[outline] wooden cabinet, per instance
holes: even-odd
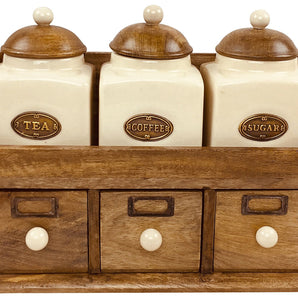
[[[20,147],[7,146],[0,149],[0,188],[1,220],[0,232],[1,258],[0,290],[4,292],[51,292],[160,291],[298,291],[296,212],[297,208],[298,150],[276,148],[145,148],[111,147]],[[39,251],[32,251],[26,246],[25,239],[27,232],[34,227],[43,227],[48,233],[49,241],[45,248]],[[271,248],[261,247],[256,241],[256,231],[263,226],[271,226],[278,235],[278,242]],[[151,251],[152,246],[140,242],[141,235],[148,229],[158,230],[162,238],[160,245]]]
[[[197,191],[193,192],[181,191],[125,191],[121,192],[101,192],[100,224],[101,230],[101,266],[102,272],[191,272],[198,272],[200,264],[200,248],[201,226],[202,200],[202,193]],[[153,229],[158,232],[152,236],[145,233],[150,233],[149,229]],[[147,239],[145,243],[140,241],[142,236]]]
[[[28,273],[87,272],[88,268],[87,220],[87,193],[83,191],[1,191],[0,197],[0,273]],[[41,250],[35,251],[29,248],[26,244],[26,236],[29,230],[36,227],[40,227],[44,229],[48,235],[48,244]],[[40,241],[38,238],[34,241]]]
[[[221,271],[298,271],[298,231],[297,227],[298,217],[298,191],[288,191],[284,190],[270,191],[254,191],[235,191],[217,192],[215,235],[214,262],[214,271]],[[270,227],[275,230],[278,237],[277,242],[274,246],[276,239],[272,239],[272,247],[262,247],[262,242],[271,237],[275,237],[274,234],[266,233],[261,236],[258,243],[256,237],[257,231],[263,227]]]

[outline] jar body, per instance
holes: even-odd
[[[203,64],[200,69],[204,80],[206,92],[205,98],[204,133],[204,144],[208,146],[253,147],[298,147],[298,139],[297,135],[298,123],[296,109],[298,105],[297,95],[298,91],[298,82],[297,59],[285,61],[272,62],[252,61],[229,58],[217,54],[216,61]]]
[[[0,144],[11,145],[90,145],[91,136],[90,127],[91,86],[92,74],[92,66],[85,64],[83,55],[78,57],[63,59],[24,59],[11,57],[4,55],[3,63],[0,66],[0,92],[2,95],[0,100],[1,110],[5,112],[0,116]],[[56,129],[58,124],[60,130],[51,134],[51,124],[52,118],[55,119]],[[47,118],[51,119],[48,123],[43,122]],[[46,115],[44,119],[41,115]],[[46,130],[49,131],[47,135]]]
[[[112,53],[111,61],[102,66],[100,81],[99,132],[99,145],[106,146],[201,146],[202,140],[203,96],[203,82],[199,71],[191,64],[189,56],[184,58],[172,60],[151,60],[128,58]],[[150,139],[150,134],[155,131],[161,137]],[[149,124],[153,117],[162,119],[153,124]],[[167,123],[172,123],[172,131],[167,131]],[[134,135],[134,128],[139,138]],[[144,138],[147,134],[148,138]]]

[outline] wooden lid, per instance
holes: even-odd
[[[171,27],[165,25],[159,24],[163,18],[163,11],[159,6],[153,5],[144,9],[144,18],[146,22],[132,25],[125,28],[117,34],[113,41],[110,44],[111,49],[118,54],[130,57],[147,59],[164,60],[182,58],[187,56],[192,52],[192,48],[189,44],[184,36],[177,30]]]
[[[50,59],[53,58],[66,58],[78,56],[86,52],[86,48],[84,45],[76,35],[70,31],[64,28],[50,25],[53,19],[53,12],[48,8],[42,7],[36,9],[33,14],[34,19],[37,25],[25,27],[17,31],[10,36],[0,50],[7,55],[22,58]]]
[[[246,60],[269,61],[280,61],[293,59],[297,57],[297,48],[291,39],[284,34],[278,31],[267,29],[264,28],[269,24],[270,18],[269,14],[263,10],[257,10],[251,14],[250,21],[253,27],[254,28],[248,28],[236,30],[232,32],[222,39],[216,48],[217,53],[228,57]]]

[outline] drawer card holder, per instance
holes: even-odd
[[[15,197],[11,199],[11,216],[15,218],[20,217],[42,217],[53,218],[58,217],[58,211],[59,207],[58,203],[58,199],[54,197]],[[51,207],[49,211],[40,211],[24,212],[19,209],[19,205],[21,204],[28,203],[32,205],[36,204],[33,202],[40,203],[38,204],[42,203],[46,204]]]
[[[128,200],[128,216],[133,217],[170,217],[174,215],[174,198],[169,196],[137,196],[135,197],[129,197]],[[142,210],[138,210],[136,207],[137,202],[144,203],[152,203],[152,204],[156,203],[157,205],[161,203],[166,203],[167,205],[165,210],[160,210],[162,211],[156,210]]]
[[[283,215],[287,214],[288,208],[288,196],[282,195],[243,195],[242,199],[241,212],[244,215]],[[268,200],[269,203],[271,199],[272,200],[280,200],[280,205],[279,209],[271,210],[254,210],[249,207],[249,204],[251,200]]]

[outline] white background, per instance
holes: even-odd
[[[164,13],[163,23],[174,27],[183,33],[193,48],[195,52],[214,52],[215,47],[225,35],[233,30],[245,27],[250,27],[249,19],[250,13],[256,9],[266,9],[272,18],[268,27],[281,31],[286,34],[298,45],[298,33],[297,0],[188,0],[83,0],[79,1],[75,0],[2,0],[0,12],[0,44],[4,43],[11,33],[22,27],[34,24],[32,17],[33,9],[39,6],[48,6],[54,11],[54,19],[53,24],[68,28],[77,34],[90,51],[109,51],[109,43],[120,30],[126,26],[134,23],[143,22],[143,9],[150,4],[157,4],[163,7]]]
[[[250,13],[256,9],[266,9],[271,17],[269,28],[281,31],[289,36],[297,46],[298,42],[298,31],[297,0],[207,0],[203,1],[193,0],[124,0],[84,0],[80,1],[52,0],[2,0],[0,12],[0,44],[3,44],[10,34],[22,27],[34,24],[32,17],[33,9],[39,6],[48,6],[53,10],[55,18],[52,24],[68,28],[77,34],[90,51],[109,51],[109,43],[122,28],[133,23],[143,22],[143,9],[150,4],[157,4],[163,7],[164,13],[163,23],[174,27],[183,33],[196,52],[214,52],[214,48],[226,34],[236,29],[250,26],[249,19]],[[241,294],[237,293],[231,294],[214,294],[178,294],[178,296],[195,297],[253,297],[271,298],[276,297],[297,297],[297,293],[281,294],[274,294],[270,293],[264,294],[259,293]],[[125,294],[120,297],[152,297],[152,294]],[[169,297],[177,296],[177,294],[161,294],[153,296]],[[33,294],[21,295],[31,298]],[[74,293],[62,297],[73,297]],[[38,294],[33,297],[47,296]],[[103,295],[99,296],[111,297],[113,295]],[[87,294],[74,295],[82,297]],[[9,297],[15,297],[20,295],[9,295]]]

